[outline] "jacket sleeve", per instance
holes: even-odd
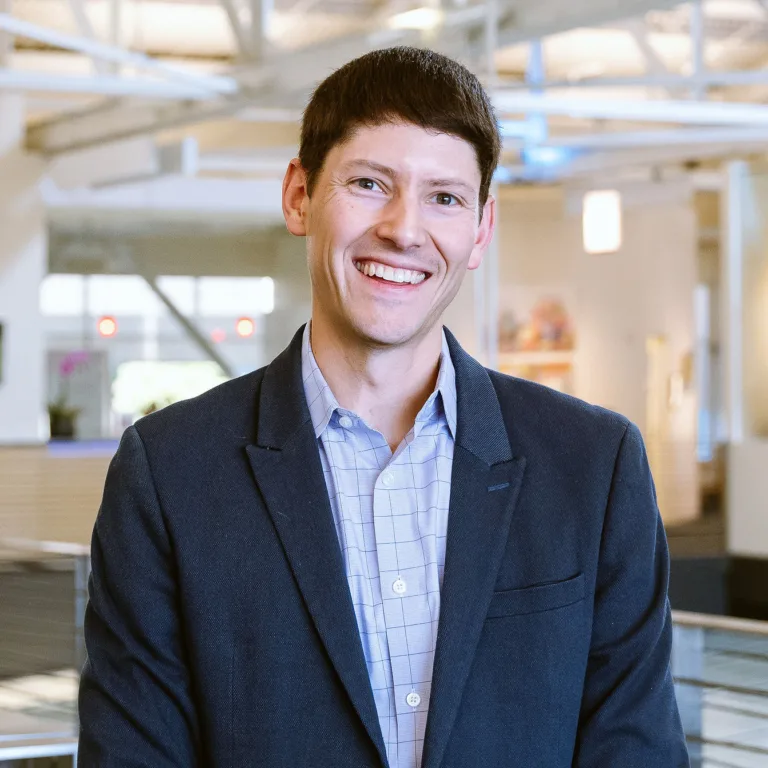
[[[78,768],[191,767],[200,765],[197,722],[179,615],[179,599],[171,545],[142,440],[134,427],[128,428],[108,471],[103,499],[92,536],[92,567],[84,628],[87,660],[82,673],[79,694],[80,726]]]
[[[642,438],[636,426],[628,424],[617,455],[602,535],[596,587],[592,638],[583,695],[574,767],[579,768],[604,768],[609,765],[627,768],[683,768],[689,765],[670,669],[672,627],[668,596],[669,558],[666,539],[657,504],[655,490]]]

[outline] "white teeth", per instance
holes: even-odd
[[[355,265],[358,270],[367,276],[374,276],[390,282],[399,283],[409,283],[414,285],[418,285],[426,279],[426,274],[418,271],[399,268],[395,268],[372,262],[356,262]]]

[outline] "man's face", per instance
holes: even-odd
[[[479,196],[481,178],[473,146],[460,138],[426,131],[411,124],[388,124],[361,128],[346,142],[332,148],[310,198],[306,193],[306,177],[297,160],[290,165],[284,184],[283,201],[288,229],[294,234],[306,236],[313,295],[313,314],[332,324],[338,334],[377,346],[404,345],[422,338],[440,322],[443,312],[455,296],[468,269],[477,269],[493,233],[496,203],[489,198],[480,217]]]

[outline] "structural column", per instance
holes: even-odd
[[[724,340],[725,384],[729,433],[727,499],[728,549],[732,559],[731,580],[732,609],[764,619],[768,617],[768,600],[765,595],[765,577],[768,572],[768,416],[768,271],[766,211],[768,200],[768,171],[762,167],[752,167],[743,161],[729,165],[727,192],[724,203],[726,230],[723,277],[724,294],[722,335]]]
[[[40,283],[46,271],[46,255],[47,243],[45,213],[40,190],[40,181],[44,172],[44,161],[24,152],[22,148],[25,118],[24,95],[0,92],[0,323],[3,327],[0,354],[0,443],[32,443],[47,438],[45,409],[43,325],[39,307]]]

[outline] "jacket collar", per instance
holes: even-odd
[[[485,368],[467,353],[448,329],[444,329],[444,337],[455,374],[455,415],[451,405],[446,405],[446,415],[453,429],[456,442],[489,465],[511,459],[512,455],[497,396],[489,375]],[[263,447],[279,449],[287,445],[303,426],[313,421],[307,401],[302,374],[302,344],[306,326],[301,326],[289,346],[267,367],[262,384],[257,429],[257,444]]]

